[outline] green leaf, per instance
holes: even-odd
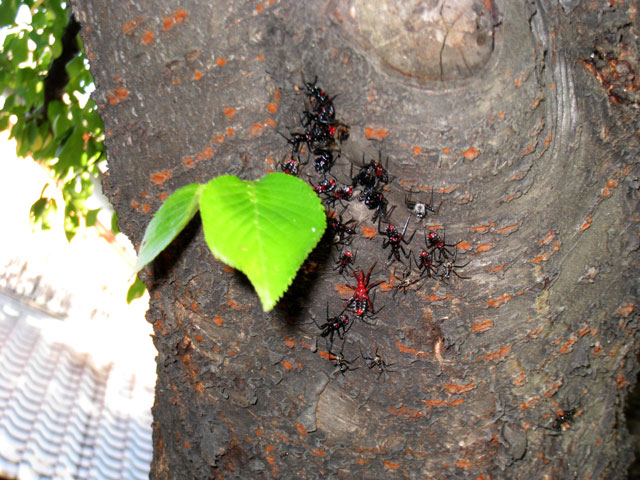
[[[118,220],[119,220],[117,215],[115,212],[112,214],[111,221],[111,229],[114,235],[116,235],[121,232],[120,231],[118,225]]]
[[[97,221],[97,216],[101,209],[100,208],[96,209],[88,210],[86,215],[85,222],[87,227],[90,227],[95,225]]]
[[[10,25],[14,24],[16,13],[17,15],[17,10],[20,4],[17,0],[5,0],[0,3],[0,27],[10,26]]]
[[[146,290],[146,285],[141,281],[137,275],[136,276],[134,281],[131,285],[128,290],[126,298],[127,303],[130,304],[134,300],[143,296]]]
[[[204,186],[198,183],[194,183],[181,188],[169,196],[154,216],[147,228],[139,250],[138,259],[135,269],[136,273],[150,262],[168,246],[193,217],[197,211],[199,198]]]
[[[270,311],[289,286],[306,257],[320,240],[326,227],[326,214],[319,198],[308,184],[296,177],[278,172],[267,175],[258,181],[244,181],[236,177],[227,175],[213,179],[204,187],[200,199],[200,208],[205,239],[216,258],[241,271],[249,278],[262,302],[264,311]]]

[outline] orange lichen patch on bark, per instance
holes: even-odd
[[[151,209],[151,208],[150,204],[144,203],[146,204],[142,204],[142,211],[145,213],[149,213]]]
[[[284,342],[287,347],[291,349],[295,347],[296,341],[295,339],[289,338],[285,338]]]
[[[293,364],[285,360],[281,362],[285,370],[289,371],[293,368]]]
[[[501,111],[497,113],[497,116],[500,118],[504,118],[505,116],[505,112],[503,111]]]
[[[250,129],[249,132],[252,136],[256,136],[261,135],[264,129],[264,124],[258,123],[254,123]]]
[[[320,356],[328,360],[332,360],[333,359],[333,355],[330,354],[330,353],[320,350],[319,349],[318,354]]]
[[[395,470],[399,469],[400,465],[396,463],[389,461],[384,461],[384,466],[389,469]]]
[[[197,334],[196,334],[194,338],[200,343],[204,340],[203,339],[201,335]]]
[[[356,459],[355,461],[357,464],[364,465],[370,462],[372,460],[368,459],[358,458],[360,459]]]
[[[229,300],[227,303],[228,306],[233,309],[241,310],[245,310],[249,309],[249,306],[241,306],[234,301],[233,300]]]
[[[172,81],[172,85],[176,85],[180,83],[181,82],[180,78],[176,78]]]
[[[413,155],[416,156],[420,155],[422,152],[422,148],[418,146],[414,146],[413,148],[412,146]]]
[[[223,58],[220,58],[216,59],[216,65],[221,67],[225,65],[227,62],[227,60]]]
[[[442,195],[443,194],[449,193],[453,191],[458,187],[454,186],[450,186],[448,187],[444,187],[439,189],[439,191]]]
[[[222,268],[222,269],[224,272],[233,274],[235,271],[235,269],[234,268],[227,265],[223,265]]]
[[[541,398],[537,397],[533,397],[526,401],[521,404],[520,407],[521,410],[525,410],[534,406],[538,404]]]
[[[276,122],[271,118],[266,118],[264,121],[264,123],[272,128],[275,128],[276,126]]]
[[[451,150],[449,148],[445,147],[444,149],[443,147],[443,153],[448,154],[449,154]]]
[[[195,162],[193,158],[189,156],[185,156],[187,157],[183,157],[182,160],[183,165],[187,168],[192,168],[195,164]]]
[[[176,23],[180,24],[181,23],[186,19],[188,15],[185,9],[181,8],[179,8],[174,11],[173,17]]]
[[[426,352],[409,347],[405,346],[398,342],[396,342],[396,345],[401,352],[406,353],[412,354],[422,358],[426,358],[429,356]]]
[[[164,192],[157,194],[157,196],[158,200],[163,201],[167,199],[169,195],[168,193]]]
[[[476,250],[478,252],[484,252],[489,250],[492,249],[494,245],[490,243],[487,243],[476,246]]]
[[[524,372],[522,372],[513,380],[513,384],[517,386],[522,386],[525,384],[526,380],[526,378]]]
[[[538,240],[538,245],[546,245],[550,243],[555,237],[555,232],[551,231],[549,231],[545,237],[545,238],[539,241]]]
[[[362,224],[361,229],[362,235],[367,239],[371,239],[376,237],[377,233],[377,231],[373,228],[363,225]]]
[[[370,140],[375,140],[382,141],[388,134],[388,129],[375,129],[370,127],[366,127],[365,130],[365,137]]]
[[[445,301],[449,299],[451,296],[450,294],[446,294],[443,298],[435,294],[422,294],[423,297],[431,302]]]
[[[167,180],[171,178],[172,174],[170,170],[162,170],[164,171],[153,173],[151,176],[151,181],[156,184],[159,185],[163,185]]]
[[[223,134],[219,135],[218,135],[212,138],[212,141],[215,143],[220,143],[220,144],[224,143],[225,139],[225,135],[221,135]]]
[[[564,342],[558,351],[559,354],[563,354],[570,353],[572,350],[572,346],[577,342],[577,338],[575,337],[571,337]]]
[[[554,381],[549,387],[543,394],[545,398],[549,398],[557,393],[557,392],[562,385],[562,381]]]
[[[619,308],[615,313],[625,318],[627,318],[630,314],[634,312],[635,308],[635,306],[631,304],[627,304]]]
[[[451,394],[458,394],[467,392],[471,390],[476,386],[474,382],[470,382],[469,384],[465,385],[461,385],[451,384],[443,385],[442,388]]]
[[[503,234],[509,234],[519,229],[520,223],[515,223],[517,224],[510,225],[496,230],[498,233]]]
[[[164,17],[163,20],[163,30],[167,31],[173,28],[175,21],[173,17]]]
[[[601,196],[606,198],[612,194],[612,192],[609,188],[605,187],[601,189]]]
[[[193,80],[197,81],[201,79],[203,75],[201,71],[197,69],[196,69],[192,78]]]
[[[467,241],[463,242],[461,242],[457,244],[458,251],[459,250],[464,251],[472,249],[471,248],[471,243]]]
[[[126,35],[130,34],[144,21],[144,17],[136,17],[134,20],[125,22],[122,27],[122,33]]]
[[[480,333],[486,331],[492,327],[493,327],[494,322],[490,319],[486,319],[472,324],[472,332],[476,333]]]
[[[114,89],[113,93],[117,101],[116,103],[124,101],[128,96],[129,92],[126,88],[119,86]],[[110,98],[110,103],[112,103],[111,100]]]
[[[551,254],[551,252],[545,252],[543,253],[538,255],[531,260],[532,263],[538,263],[542,262],[547,261]]]
[[[578,337],[582,337],[587,334],[591,331],[591,328],[589,326],[585,326],[585,327],[577,332]]]
[[[458,460],[456,463],[457,467],[464,469],[466,469],[474,466],[475,464],[472,462],[467,461],[463,460]]]
[[[462,154],[465,158],[466,159],[470,161],[474,160],[479,155],[479,151],[474,147],[472,146],[462,153]]]
[[[227,136],[233,136],[235,133],[235,129],[231,127],[230,127],[226,129],[225,134]]]
[[[464,401],[463,399],[457,399],[452,401],[442,400],[421,400],[427,405],[436,407],[439,406],[457,406],[461,405]]]
[[[379,289],[384,292],[388,292],[392,290],[393,289],[393,285],[391,283],[387,282],[383,282],[379,285]]]
[[[274,451],[275,447],[272,445],[267,445],[265,448],[266,455],[265,457],[270,465],[275,465],[275,457],[270,454]]]
[[[389,412],[394,415],[401,415],[408,416],[412,418],[419,418],[425,415],[421,412],[417,410],[413,409],[409,409],[409,408],[405,406],[401,406],[400,408],[396,409],[395,409],[391,407],[388,408]]]
[[[228,118],[231,119],[235,116],[236,110],[235,108],[231,107],[224,107],[223,110],[224,115]]]
[[[147,30],[143,35],[141,41],[142,44],[147,45],[151,44],[154,40],[154,33],[149,30]]]
[[[314,448],[311,449],[311,450],[314,455],[319,456],[325,456],[325,451],[320,449]]]
[[[551,131],[547,137],[546,137],[544,141],[544,145],[545,149],[549,146],[552,140],[553,136],[552,132]]]
[[[298,423],[296,423],[296,428],[301,436],[305,436],[309,433],[308,432],[302,424]]]
[[[207,147],[203,150],[203,151],[197,154],[196,157],[198,160],[207,159],[211,158],[213,156],[214,152],[211,148]]]
[[[579,231],[583,231],[589,228],[590,228],[592,221],[592,217],[588,215],[586,219],[579,229]]]
[[[533,140],[523,151],[522,153],[525,155],[529,154],[534,151],[537,145],[537,140]]]
[[[267,111],[274,114],[277,113],[278,109],[278,105],[276,103],[270,102],[267,105]]]
[[[488,268],[487,270],[491,272],[497,272],[503,270],[506,266],[507,265],[506,263],[495,267]]]
[[[346,285],[342,284],[336,284],[335,287],[338,293],[341,297],[346,298],[350,297],[353,293],[353,289]]]
[[[489,224],[483,225],[479,225],[471,227],[470,226],[470,230],[475,232],[478,233],[486,233],[488,230],[494,226],[494,222],[489,222]]]
[[[618,185],[618,181],[614,179],[609,179],[611,180],[607,180],[606,185],[609,188],[616,188]]]
[[[220,316],[214,316],[213,318],[213,322],[218,326],[222,326],[224,323],[223,318]]]
[[[511,350],[511,346],[504,346],[494,352],[488,353],[478,357],[478,359],[483,358],[488,361],[497,361],[501,360],[509,354]]]
[[[621,372],[616,376],[616,379],[617,389],[621,389],[631,384],[625,379],[624,374],[625,373]]]
[[[487,302],[488,306],[496,308],[509,301],[512,297],[510,294],[505,294],[495,299],[489,299]]]

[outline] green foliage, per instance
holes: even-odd
[[[61,38],[69,21],[70,14],[66,7],[69,3],[58,0],[1,0],[0,5],[0,24],[6,35],[0,51],[0,103],[4,99],[0,115],[0,131],[11,128],[10,137],[16,140],[18,157],[30,156],[49,171],[53,181],[62,192],[65,215],[65,232],[68,239],[73,238],[84,217],[87,224],[95,224],[95,215],[86,208],[86,201],[92,192],[94,179],[100,175],[99,165],[104,159],[103,126],[94,101],[86,100],[93,81],[84,54],[75,55],[65,66],[69,78],[61,100],[51,100],[45,112],[44,83],[53,62],[62,52]],[[32,206],[31,219],[46,229],[49,224],[48,216],[57,207],[51,199],[42,196]],[[15,23],[20,7],[23,15],[25,6],[31,10],[31,23],[27,25]]]
[[[310,186],[296,177],[280,173],[271,173],[257,181],[244,181],[236,177],[228,175],[215,178],[205,185],[193,184],[183,187],[167,198],[148,226],[140,248],[137,270],[142,268],[156,257],[178,234],[195,214],[199,206],[206,241],[214,256],[225,263],[241,271],[249,278],[262,302],[264,311],[270,311],[289,286],[304,260],[320,240],[326,227],[326,217],[320,200]]]

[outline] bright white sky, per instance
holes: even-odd
[[[30,275],[42,274],[45,283],[54,286],[62,286],[73,293],[71,316],[62,322],[53,320],[47,334],[60,340],[81,352],[89,352],[98,364],[111,361],[131,368],[142,381],[155,382],[155,351],[150,336],[153,328],[143,319],[148,303],[148,295],[127,305],[126,292],[133,280],[134,250],[124,235],[118,234],[118,243],[126,246],[126,255],[98,235],[95,229],[81,230],[71,243],[67,242],[62,226],[64,206],[58,195],[58,218],[50,231],[41,231],[30,223],[29,216],[30,206],[37,200],[48,177],[42,168],[30,159],[17,159],[15,155],[15,142],[7,140],[9,132],[0,132],[0,203],[1,207],[0,268],[4,267],[17,258],[28,261]],[[94,315],[95,319],[90,318],[95,308],[109,315]],[[98,217],[108,226],[110,215]],[[99,202],[97,198],[90,208],[96,208]],[[50,186],[47,190],[48,195],[56,190]]]

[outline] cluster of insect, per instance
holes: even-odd
[[[357,369],[354,362],[361,357],[367,368],[377,371],[379,378],[392,371],[391,366],[377,351],[367,353],[360,351],[360,355],[348,360],[343,354],[346,336],[354,322],[350,316],[365,323],[375,325],[375,317],[383,307],[376,310],[374,291],[383,281],[370,279],[377,263],[371,264],[368,269],[355,268],[358,253],[350,248],[358,227],[356,220],[343,218],[351,202],[356,199],[372,212],[371,221],[383,239],[381,248],[389,251],[385,265],[386,269],[393,263],[400,263],[401,276],[392,282],[393,297],[399,292],[406,294],[409,290],[418,288],[432,278],[448,283],[454,276],[466,280],[460,270],[469,263],[459,264],[457,243],[447,243],[445,235],[425,229],[423,243],[416,254],[410,248],[417,231],[407,233],[412,216],[422,221],[429,213],[436,214],[440,206],[434,208],[432,188],[429,202],[417,200],[413,191],[405,192],[406,221],[400,229],[389,220],[395,206],[390,206],[384,192],[394,178],[388,171],[388,156],[384,164],[380,150],[377,160],[366,161],[364,154],[360,165],[350,162],[349,179],[341,184],[331,171],[342,154],[341,144],[349,138],[350,127],[336,118],[335,100],[317,85],[317,78],[312,82],[304,82],[304,86],[299,88],[306,98],[304,111],[299,118],[301,131],[291,131],[288,136],[281,133],[291,147],[290,154],[278,163],[278,168],[286,174],[302,176],[306,166],[312,162],[314,174],[307,174],[310,183],[327,208],[329,238],[338,251],[334,268],[339,274],[352,276],[356,284],[346,286],[354,292],[349,298],[343,299],[340,313],[331,317],[328,302],[325,323],[314,322],[320,330],[319,335],[326,340],[328,352],[334,364],[336,374]],[[337,338],[341,346],[338,351],[335,345]]]

